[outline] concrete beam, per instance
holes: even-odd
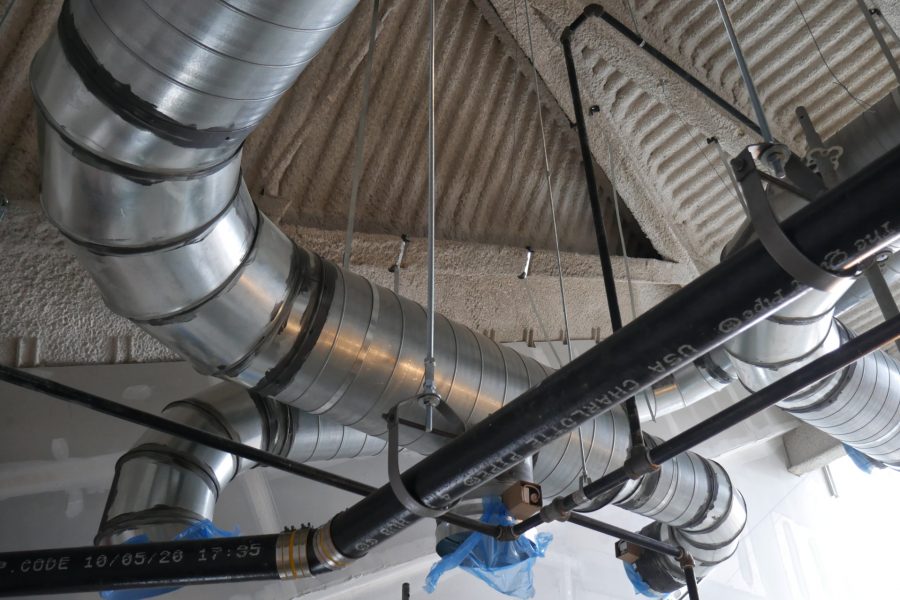
[[[783,441],[788,461],[788,470],[798,476],[826,466],[846,454],[841,443],[834,438],[807,424],[801,422],[798,427],[783,436]]]
[[[126,320],[108,311],[91,279],[71,255],[64,239],[45,218],[36,204],[15,203],[0,224],[0,255],[4,264],[0,292],[0,363],[16,366],[134,363],[174,360],[178,357]],[[439,241],[437,248],[437,307],[442,313],[500,341],[542,340],[541,330],[522,281],[517,278],[524,264],[524,249],[510,247]],[[573,339],[586,339],[607,335],[610,329],[597,258],[567,253],[563,257]],[[691,277],[682,265],[657,260],[629,259],[638,311],[643,312],[684,285]],[[538,252],[533,260],[528,288],[552,339],[563,337],[554,257],[548,252]],[[396,258],[400,240],[392,236],[360,234],[355,238],[352,269],[378,284],[391,288],[394,280],[388,269]],[[413,239],[401,275],[401,293],[421,303],[425,298],[425,241]],[[285,226],[285,232],[297,242],[331,260],[339,261],[343,247],[343,232]],[[615,256],[614,266],[625,316],[629,318],[627,288],[624,282],[624,259]]]

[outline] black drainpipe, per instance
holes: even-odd
[[[806,289],[783,271],[757,240],[647,312],[404,473],[403,483],[421,503],[434,507],[446,506],[530,455],[548,443],[640,391],[721,344],[798,298]],[[859,263],[900,237],[900,204],[895,201],[896,189],[900,188],[900,146],[799,212],[782,224],[787,235],[815,264],[826,264],[834,273],[858,275]],[[326,528],[335,548],[346,556],[357,557],[419,520],[397,500],[389,486],[385,486],[335,517]]]
[[[421,502],[432,507],[446,506],[576,427],[645,388],[799,298],[806,290],[779,266],[756,240],[647,312],[404,473],[402,479],[407,489]],[[0,554],[0,596],[26,593],[172,583],[180,584],[277,577],[285,568],[278,546],[279,537],[261,536],[242,539],[171,543],[157,547],[115,547],[53,550]],[[837,274],[854,276],[882,249],[900,239],[900,203],[896,202],[896,190],[900,188],[900,150],[899,146],[781,224],[788,238],[810,259]],[[334,517],[328,524],[308,533],[308,542],[302,545],[302,573],[308,576],[333,570],[358,557],[419,520],[397,498],[388,484]],[[230,550],[239,562],[228,561],[228,570],[207,563],[202,551],[213,543]],[[77,558],[82,566],[98,552],[105,552],[104,567],[85,574],[85,567],[69,568]],[[147,562],[152,554],[158,569],[150,569]],[[113,554],[123,569],[112,569]],[[137,553],[151,550],[151,555],[144,554],[136,565]],[[175,549],[184,551],[173,565]],[[34,573],[38,559],[43,572]],[[158,560],[166,549],[166,563]],[[290,568],[297,574],[291,553]]]

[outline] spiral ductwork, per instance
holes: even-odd
[[[192,442],[150,430],[144,434],[133,448],[119,459],[110,493],[96,540],[98,544],[120,543],[141,534],[154,541],[169,540],[189,526],[202,520],[212,520],[215,504],[221,491],[238,475],[256,465],[250,461]],[[195,396],[171,403],[163,411],[164,416],[174,421],[213,433],[240,443],[300,462],[306,462],[377,455],[387,446],[384,441],[274,401],[252,396],[240,387],[223,383]]]
[[[900,388],[900,363],[885,353],[878,350],[846,368],[812,385],[778,404],[784,410],[874,459],[890,466],[900,467]],[[726,343],[725,347],[738,379],[744,387],[752,392],[760,389],[839,347],[853,336],[835,317],[836,306],[849,291],[853,303],[858,286],[851,277],[831,291],[808,290],[802,297],[749,330]]]
[[[684,549],[691,554],[696,563],[696,575],[703,576],[712,567],[733,555],[736,550],[747,520],[746,504],[742,495],[733,485],[726,471],[718,463],[704,458],[693,452],[686,452],[661,465],[658,471],[626,486],[616,498],[615,505],[655,520],[642,533]],[[683,570],[677,559],[652,552],[644,552],[633,566],[639,575],[655,592],[667,592],[677,590],[685,585]],[[656,445],[660,440],[650,439],[650,445]]]
[[[248,388],[252,396],[238,396],[239,413],[257,414],[233,427],[229,402],[183,401],[168,408],[169,417],[262,447],[279,446],[259,407],[290,413],[296,425],[316,419],[320,439],[314,447],[304,442],[311,425],[298,428],[287,455],[300,461],[321,458],[322,419],[359,431],[360,441],[347,436],[327,453],[345,457],[375,449],[369,436],[385,436],[384,414],[399,402],[416,397],[422,386],[426,314],[421,306],[296,246],[254,206],[240,175],[240,145],[355,5],[357,0],[199,0],[187,3],[170,0],[66,0],[56,30],[36,57],[31,72],[43,149],[43,203],[49,219],[59,228],[113,311],[128,318],[184,357],[199,370]],[[235,458],[149,433],[120,463],[99,539],[112,542],[130,528],[160,524],[181,524],[210,513],[218,490],[247,465]],[[402,426],[400,444],[423,454],[437,449],[451,435],[496,411],[548,375],[548,368],[438,314],[436,325],[436,385],[455,418],[436,415],[437,435]],[[576,490],[584,452],[589,475],[596,479],[624,462],[629,441],[627,421],[618,407],[583,426],[583,448],[576,432],[549,443],[534,459],[534,476],[549,497]],[[713,490],[717,481],[737,498],[714,467],[696,470],[695,458],[673,464],[638,484],[627,505],[683,530],[700,544],[707,532],[694,528],[721,509]],[[707,503],[678,505],[686,481]],[[400,418],[419,422],[421,408],[409,402],[402,407]],[[673,498],[659,498],[651,491],[675,484]],[[709,544],[723,536],[713,527]]]

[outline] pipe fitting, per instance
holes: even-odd
[[[564,504],[564,498],[561,496],[555,498],[551,503],[543,507],[540,512],[540,516],[545,523],[549,523],[555,521],[565,522],[570,518],[571,512],[565,509]]]
[[[299,529],[291,528],[280,534],[276,541],[276,564],[279,576],[282,580],[298,579],[312,576],[308,552],[308,542],[311,531],[309,527],[304,526]]]
[[[312,547],[316,558],[319,564],[326,566],[329,570],[333,571],[341,569],[352,563],[355,559],[344,554],[336,547],[332,538],[331,529],[332,521],[330,520],[324,525],[316,529],[313,535],[312,542]]]
[[[659,470],[660,466],[652,461],[649,448],[644,444],[631,446],[627,457],[624,464],[625,471],[629,478],[635,480],[639,479],[644,476],[655,472]]]

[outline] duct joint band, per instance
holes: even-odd
[[[566,510],[564,506],[565,502],[565,496],[557,496],[551,503],[543,507],[540,512],[540,516],[545,523],[549,523],[553,521],[559,521],[563,522],[568,521],[571,515],[570,511]]]
[[[127,122],[135,126],[152,132],[161,138],[176,145],[189,148],[216,148],[247,136],[256,124],[241,130],[200,129],[179,123],[157,110],[155,106],[134,94],[130,87],[116,80],[109,71],[102,66],[79,34],[69,0],[65,0],[58,21],[58,32],[60,43],[67,60],[79,76],[87,89],[99,100]]]
[[[402,402],[393,408],[387,415],[388,431],[388,467],[390,488],[399,502],[414,515],[425,518],[436,518],[450,511],[458,504],[459,500],[441,508],[427,506],[417,499],[410,493],[402,479],[400,471],[398,458],[399,450],[399,429],[398,408]]]
[[[304,316],[300,334],[291,350],[251,391],[262,396],[274,398],[290,384],[295,374],[299,371],[314,348],[327,320],[330,305],[334,297],[337,275],[336,267],[314,255],[316,273],[309,274],[305,279],[297,284],[318,284],[318,293],[311,294],[309,305]]]

